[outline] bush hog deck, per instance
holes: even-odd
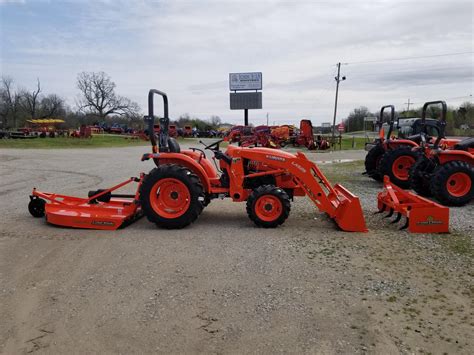
[[[46,216],[46,222],[53,224],[68,227],[94,229],[114,230],[127,225],[139,219],[142,215],[141,209],[138,203],[139,191],[143,177],[143,173],[139,178],[131,178],[109,189],[104,190],[90,191],[88,198],[82,198],[46,192],[41,192],[34,189],[30,197],[29,210],[34,217],[41,217]],[[137,190],[135,195],[113,194],[111,193],[133,182],[138,182]]]
[[[178,142],[169,136],[168,98],[165,93],[152,89],[148,96],[148,115],[145,119],[148,123],[153,153],[143,155],[142,160],[153,160],[157,167],[139,178],[131,179],[109,189],[91,192],[88,198],[79,198],[41,192],[33,189],[29,210],[36,218],[45,215],[48,222],[57,225],[81,228],[114,229],[138,218],[143,213],[148,220],[163,228],[183,228],[196,220],[204,208],[215,198],[230,198],[235,202],[246,202],[248,216],[258,227],[271,228],[279,226],[288,218],[294,196],[308,196],[320,210],[333,219],[343,231],[366,232],[367,230],[359,199],[339,184],[331,185],[319,168],[302,153],[293,154],[268,148],[250,148],[229,146],[225,152],[219,149],[220,140],[203,147],[212,152],[214,165],[202,149],[196,148],[181,150]],[[158,145],[154,132],[154,112],[153,99],[155,94],[163,96],[164,114],[160,121],[160,131]],[[114,191],[132,181],[138,182],[136,195],[113,195]]]

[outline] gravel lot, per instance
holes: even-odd
[[[256,229],[245,214],[245,205],[228,201],[213,201],[194,225],[179,231],[159,230],[145,219],[117,232],[77,230],[53,227],[31,217],[27,210],[28,196],[34,185],[42,190],[82,195],[89,190],[108,186],[152,168],[152,162],[139,162],[147,147],[108,149],[25,150],[5,149],[0,151],[0,206],[0,353],[255,353],[283,353],[354,354],[443,353],[472,354],[474,348],[472,238],[473,205],[451,209],[452,233],[448,235],[416,235],[403,231],[372,214],[376,209],[376,195],[381,185],[361,175],[363,165],[360,161],[320,165],[333,183],[341,182],[361,198],[370,232],[362,234],[337,231],[333,222],[317,212],[308,199],[298,199],[293,203],[290,217],[282,227],[272,230]],[[315,160],[363,159],[365,151],[309,154]]]

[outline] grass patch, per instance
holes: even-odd
[[[92,138],[86,139],[60,137],[52,138],[16,139],[0,139],[0,148],[7,148],[30,149],[28,148],[43,149],[70,148],[89,148],[112,147],[141,146],[149,146],[150,142],[139,139],[134,139],[126,138],[126,136],[112,135],[94,135]],[[185,139],[179,139],[180,143]],[[191,141],[193,139],[186,139],[187,141]]]
[[[439,238],[439,242],[446,248],[457,254],[464,255],[470,257],[474,257],[474,249],[472,245],[471,237],[469,235],[465,235],[454,233],[448,235],[444,235]]]
[[[319,167],[330,181],[337,181],[338,183],[346,181],[352,181],[365,179],[361,172],[365,171],[364,165],[364,161],[354,161],[352,162],[339,163],[329,164],[320,164]]]
[[[363,137],[354,137],[343,136],[342,139],[341,144],[339,144],[339,140],[337,138],[336,143],[335,150],[359,150],[364,149],[367,139]]]

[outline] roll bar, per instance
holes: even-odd
[[[447,113],[447,106],[445,101],[439,100],[435,101],[427,102],[423,105],[421,118],[422,132],[427,133],[426,130],[426,113],[429,106],[434,105],[441,105],[442,109],[439,123],[439,127],[440,129],[439,134],[435,142],[434,143],[434,148],[438,147],[441,139],[444,138],[445,134],[446,119]]]
[[[389,139],[393,130],[393,126],[395,121],[395,109],[394,105],[386,105],[381,107],[379,119],[377,123],[378,127],[379,125],[379,131],[382,127],[383,123],[383,114],[385,109],[390,108],[390,112],[389,129],[386,137]]]
[[[160,152],[169,152],[168,143],[168,134],[169,120],[168,101],[167,94],[163,92],[156,89],[150,89],[148,96],[148,116],[145,116],[144,119],[148,124],[148,131],[153,153],[157,153],[159,148]],[[154,94],[162,96],[163,100],[164,108],[164,114],[162,118],[160,118],[160,130],[158,146],[156,140],[154,132],[154,98]]]

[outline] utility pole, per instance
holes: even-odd
[[[335,128],[337,112],[338,97],[338,93],[339,85],[340,81],[344,81],[346,78],[344,75],[341,79],[340,74],[340,69],[341,65],[340,61],[337,65],[337,76],[335,77],[336,83],[335,105],[334,108],[333,126],[332,133],[332,139],[333,147],[335,147],[335,134],[336,126]]]
[[[407,116],[408,118],[410,106],[411,105],[414,103],[410,102],[410,98],[408,98],[408,102],[404,104],[407,104],[406,118]]]
[[[269,114],[267,111],[266,118],[266,124],[268,127],[269,123]]]

